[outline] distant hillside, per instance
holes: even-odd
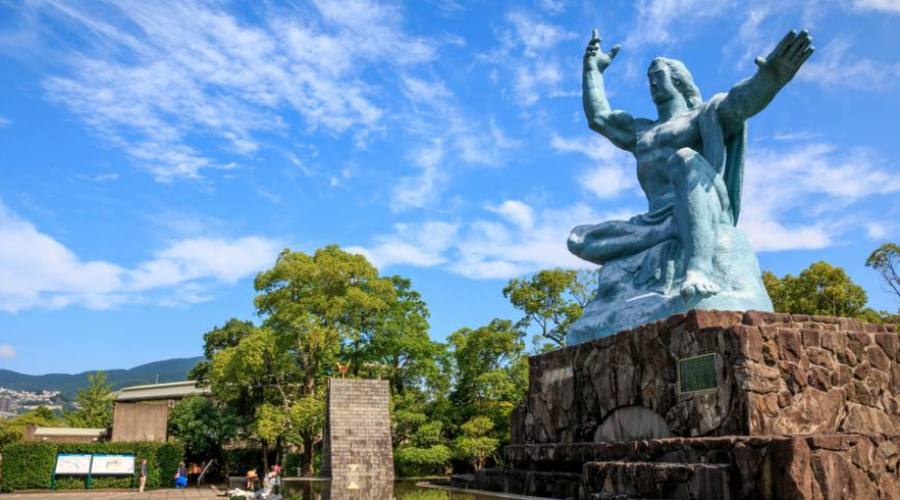
[[[201,361],[203,357],[173,359],[154,362],[127,369],[105,370],[107,378],[115,390],[126,386],[154,383],[158,380],[159,383],[185,380],[189,371]],[[28,375],[9,370],[0,369],[0,387],[8,388],[16,390],[56,390],[61,391],[66,399],[70,401],[78,390],[88,385],[87,375],[93,371],[74,374],[62,374]]]

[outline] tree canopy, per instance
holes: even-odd
[[[763,274],[763,280],[776,311],[800,314],[854,317],[863,317],[866,312],[867,295],[864,289],[853,282],[842,268],[820,261],[812,264],[795,276],[788,274],[781,278],[768,271]]]
[[[538,329],[539,335],[551,341],[557,346],[564,346],[566,333],[570,325],[580,316],[595,290],[596,272],[567,270],[556,268],[537,272],[528,278],[516,278],[509,281],[503,292],[513,305],[524,313],[524,317],[516,324],[524,330],[535,325]]]
[[[866,261],[866,266],[874,269],[880,273],[887,288],[900,300],[900,245],[893,243],[885,243],[872,252]]]

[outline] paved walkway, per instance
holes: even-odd
[[[0,494],[0,500],[37,500],[41,499],[66,500],[84,500],[103,499],[107,500],[130,499],[162,500],[205,499],[225,498],[216,496],[216,492],[208,488],[188,488],[183,490],[169,489],[147,491],[140,493],[133,491],[105,491],[101,490],[89,491],[45,492]]]

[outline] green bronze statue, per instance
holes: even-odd
[[[575,227],[568,240],[569,250],[581,258],[602,266],[597,295],[568,333],[567,341],[570,345],[603,336],[691,309],[746,310],[772,310],[771,302],[762,283],[757,259],[744,234],[736,225],[740,211],[747,120],[765,108],[813,53],[809,32],[790,31],[766,58],[756,58],[757,74],[736,84],[728,93],[717,94],[704,103],[689,71],[682,62],[660,57],[653,60],[648,71],[651,96],[659,111],[657,120],[636,118],[624,111],[611,109],[605,93],[604,74],[619,51],[619,45],[604,53],[598,33],[595,29],[585,52],[583,70],[583,107],[590,128],[610,140],[614,145],[633,154],[637,164],[637,176],[648,201],[648,212],[624,221],[613,221]]]

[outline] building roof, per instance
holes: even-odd
[[[73,428],[51,427],[34,427],[34,435],[41,437],[60,437],[64,436],[95,437],[105,436],[107,430],[104,428]]]
[[[144,385],[127,387],[120,389],[116,397],[116,401],[132,401],[155,400],[180,399],[188,396],[197,395],[205,395],[210,393],[209,389],[205,387],[199,387],[195,381],[188,380],[188,381]]]

